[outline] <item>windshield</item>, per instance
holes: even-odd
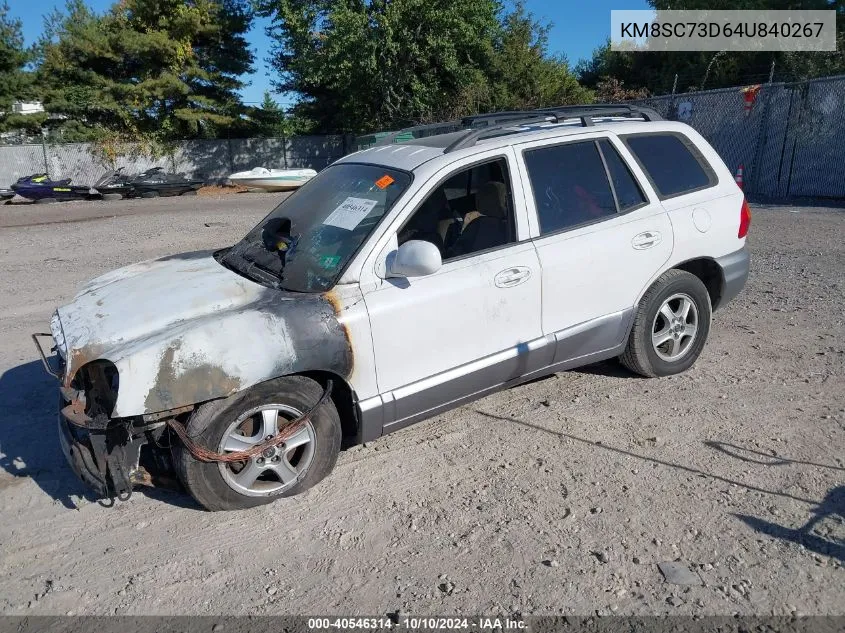
[[[342,163],[328,167],[278,206],[238,243],[218,257],[221,263],[246,276],[280,289],[303,292],[321,292],[331,288],[346,265],[375,227],[411,182],[409,173],[372,165]]]

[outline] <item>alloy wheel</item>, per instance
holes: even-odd
[[[678,293],[666,298],[655,316],[652,327],[652,344],[655,352],[662,360],[672,362],[678,361],[687,354],[692,347],[698,333],[699,319],[698,310],[693,300],[688,294]]]
[[[283,444],[266,449],[263,453],[244,462],[219,463],[218,466],[225,482],[238,493],[247,496],[267,496],[278,495],[291,487],[304,476],[314,457],[316,438],[313,426],[310,421]],[[230,425],[222,437],[217,451],[223,453],[247,450],[277,435],[285,423],[301,416],[302,412],[291,406],[280,404],[268,404],[248,410]]]

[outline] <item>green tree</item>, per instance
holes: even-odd
[[[448,3],[416,0],[257,0],[258,12],[274,20],[267,33],[276,41],[270,62],[279,75],[276,86],[279,91],[296,93],[300,97],[294,111],[312,120],[321,131],[359,132],[377,130],[415,122],[443,120],[466,107],[466,88],[480,84],[484,78],[483,70],[492,60],[494,39],[499,29],[497,0],[454,0]]]
[[[548,50],[548,35],[551,25],[538,22],[520,0],[511,13],[504,16],[501,32],[495,45],[492,64],[486,74],[491,88],[491,100],[486,106],[488,110],[519,110],[591,102],[593,97],[590,91],[583,88],[570,71],[567,61],[564,57],[549,55]]]
[[[251,116],[255,124],[254,130],[256,135],[264,137],[276,137],[284,135],[285,131],[285,113],[278,104],[271,96],[269,91],[265,91],[260,108],[255,109]]]
[[[293,111],[312,119],[320,131],[366,132],[412,124],[448,120],[474,113],[505,109],[521,109],[591,100],[591,93],[580,88],[564,58],[551,56],[547,52],[548,26],[538,23],[519,1],[510,13],[505,13],[499,0],[455,0],[451,2],[416,0],[257,0],[257,12],[274,20],[268,32],[276,44],[270,61],[278,74],[277,90],[295,93],[299,99]]]
[[[45,36],[39,46],[39,77],[44,93],[44,104],[67,138],[121,138],[158,143],[178,138],[215,137],[237,122],[245,110],[236,91],[244,85],[239,77],[251,70],[253,56],[244,38],[253,17],[244,0],[121,0],[102,16],[92,12],[82,0],[70,0],[65,11],[48,19]]]
[[[817,52],[631,52],[611,51],[609,42],[597,48],[589,60],[582,60],[575,69],[578,79],[586,86],[597,87],[599,82],[608,78],[617,79],[630,89],[646,89],[653,94],[664,94],[671,91],[677,78],[676,90],[680,92],[767,82],[773,61],[775,66],[775,80],[790,81],[835,74],[845,73],[845,3],[841,0],[650,0],[650,4],[657,10],[720,10],[737,9],[754,10],[819,9],[838,10],[837,29],[838,51],[829,53]]]
[[[21,21],[10,17],[8,4],[3,1],[0,5],[0,132],[22,128],[30,133],[38,130],[45,117],[41,115],[16,115],[11,112],[12,104],[16,101],[26,101],[34,98],[31,74],[25,68],[31,57],[31,51],[25,49]]]

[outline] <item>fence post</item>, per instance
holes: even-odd
[[[229,159],[230,169],[230,174],[235,172],[234,162],[234,158],[230,136],[227,130],[227,151]]]
[[[793,85],[790,89],[790,99],[786,117],[786,124],[784,128],[784,133],[779,164],[777,180],[777,197],[783,197],[781,193],[781,186],[783,171],[783,166],[786,149],[790,131],[792,127],[791,123],[793,106],[794,94],[795,90]]]
[[[281,131],[282,146],[283,156],[283,170],[288,168],[287,158],[286,145],[286,136],[283,128]]]
[[[765,100],[762,105],[762,109],[760,119],[760,124],[755,145],[755,152],[751,168],[751,176],[748,189],[748,193],[759,193],[759,171],[758,167],[761,165],[763,157],[763,151],[766,144],[769,118],[770,106],[774,89],[772,85],[773,77],[775,69],[775,60],[772,60],[768,81],[765,87]]]
[[[46,148],[46,128],[41,127],[41,141],[42,153],[44,165],[44,173],[49,177],[49,167]]]
[[[762,163],[763,153],[767,138],[770,104],[772,97],[773,87],[769,83],[765,88],[765,100],[762,105],[760,120],[757,137],[755,143],[755,151],[751,166],[751,176],[747,193],[759,193],[759,167]]]
[[[803,117],[808,108],[807,103],[811,84],[808,80],[801,83],[801,98],[796,123],[795,122],[796,132],[793,136],[793,141],[789,167],[786,194],[786,198],[791,197],[791,189],[796,150],[800,134],[801,125]]]

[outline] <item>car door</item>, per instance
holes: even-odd
[[[378,385],[384,409],[385,432],[392,431],[462,400],[489,391],[522,375],[535,363],[544,361],[537,356],[531,357],[532,343],[541,336],[540,297],[541,274],[536,251],[528,236],[522,185],[510,177],[514,172],[514,152],[507,148],[468,158],[439,171],[430,180],[431,184],[404,209],[403,227],[394,233],[383,257],[376,262],[378,282],[361,286],[370,319]],[[436,223],[462,207],[481,207],[480,188],[502,190],[498,185],[475,183],[467,201],[456,200],[454,191],[447,196],[441,187],[456,180],[455,175],[472,168],[473,173],[500,173],[507,192],[507,237],[500,243],[477,251],[463,246],[457,256],[445,251],[442,267],[432,275],[409,278],[385,278],[385,267],[410,227],[417,229],[419,214],[430,207],[429,200],[436,196],[451,198],[452,208],[431,220]],[[461,237],[468,235],[474,215],[494,215],[488,209],[477,208],[465,214]],[[498,169],[478,170],[479,165],[496,164]],[[419,230],[413,238],[418,239],[432,231]]]
[[[596,135],[589,139],[563,143],[559,140],[526,144],[518,148],[521,172],[530,186],[526,200],[542,272],[542,327],[544,334],[555,337],[554,365],[577,365],[618,354],[624,344],[634,307],[640,295],[661,269],[672,252],[673,236],[671,222],[653,191],[622,143],[611,135]]]

